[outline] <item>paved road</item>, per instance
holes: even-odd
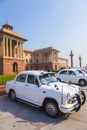
[[[0,97],[0,130],[87,130],[87,100],[84,106],[80,109],[80,111],[72,113],[71,115],[60,115],[59,118],[53,119],[47,116],[43,111],[44,110],[38,109],[33,107],[22,103],[17,101],[15,102],[11,101],[6,94],[1,96]],[[83,87],[83,88],[86,93],[87,96],[87,87]]]

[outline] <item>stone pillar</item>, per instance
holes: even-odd
[[[23,57],[23,42],[22,44],[22,59]]]
[[[3,56],[5,56],[5,38],[4,36],[2,41],[1,42],[2,44],[2,48]]]
[[[19,41],[17,39],[17,58],[19,58]]]
[[[8,38],[6,36],[6,53],[7,51],[6,55],[8,58],[8,50],[9,52],[8,47]]]
[[[12,57],[12,39],[10,37],[10,57]]]
[[[0,56],[2,56],[2,37],[0,37]]]
[[[24,43],[20,42],[20,58],[23,58],[23,44]]]
[[[51,63],[53,61],[54,63],[54,58],[53,49],[51,53],[52,53],[51,56],[52,54]]]
[[[21,50],[20,52],[21,48],[20,50],[21,43],[19,41],[19,58],[21,58]]]

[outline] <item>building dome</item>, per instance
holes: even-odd
[[[6,25],[5,23],[2,27],[12,31],[13,29],[13,28],[7,20]]]

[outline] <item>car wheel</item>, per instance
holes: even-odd
[[[83,106],[86,101],[86,96],[84,92],[85,91],[81,91],[81,96],[82,104]]]
[[[14,102],[16,99],[16,95],[14,91],[12,89],[10,93],[10,97]]]
[[[86,85],[86,81],[83,79],[82,78],[79,82],[80,87],[81,86],[85,86]]]
[[[54,118],[55,116],[56,118],[59,112],[58,106],[56,102],[57,101],[51,100],[46,100],[44,106],[44,107],[46,114]]]

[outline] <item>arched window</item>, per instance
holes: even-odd
[[[18,65],[15,61],[13,64],[13,72],[18,73]]]

